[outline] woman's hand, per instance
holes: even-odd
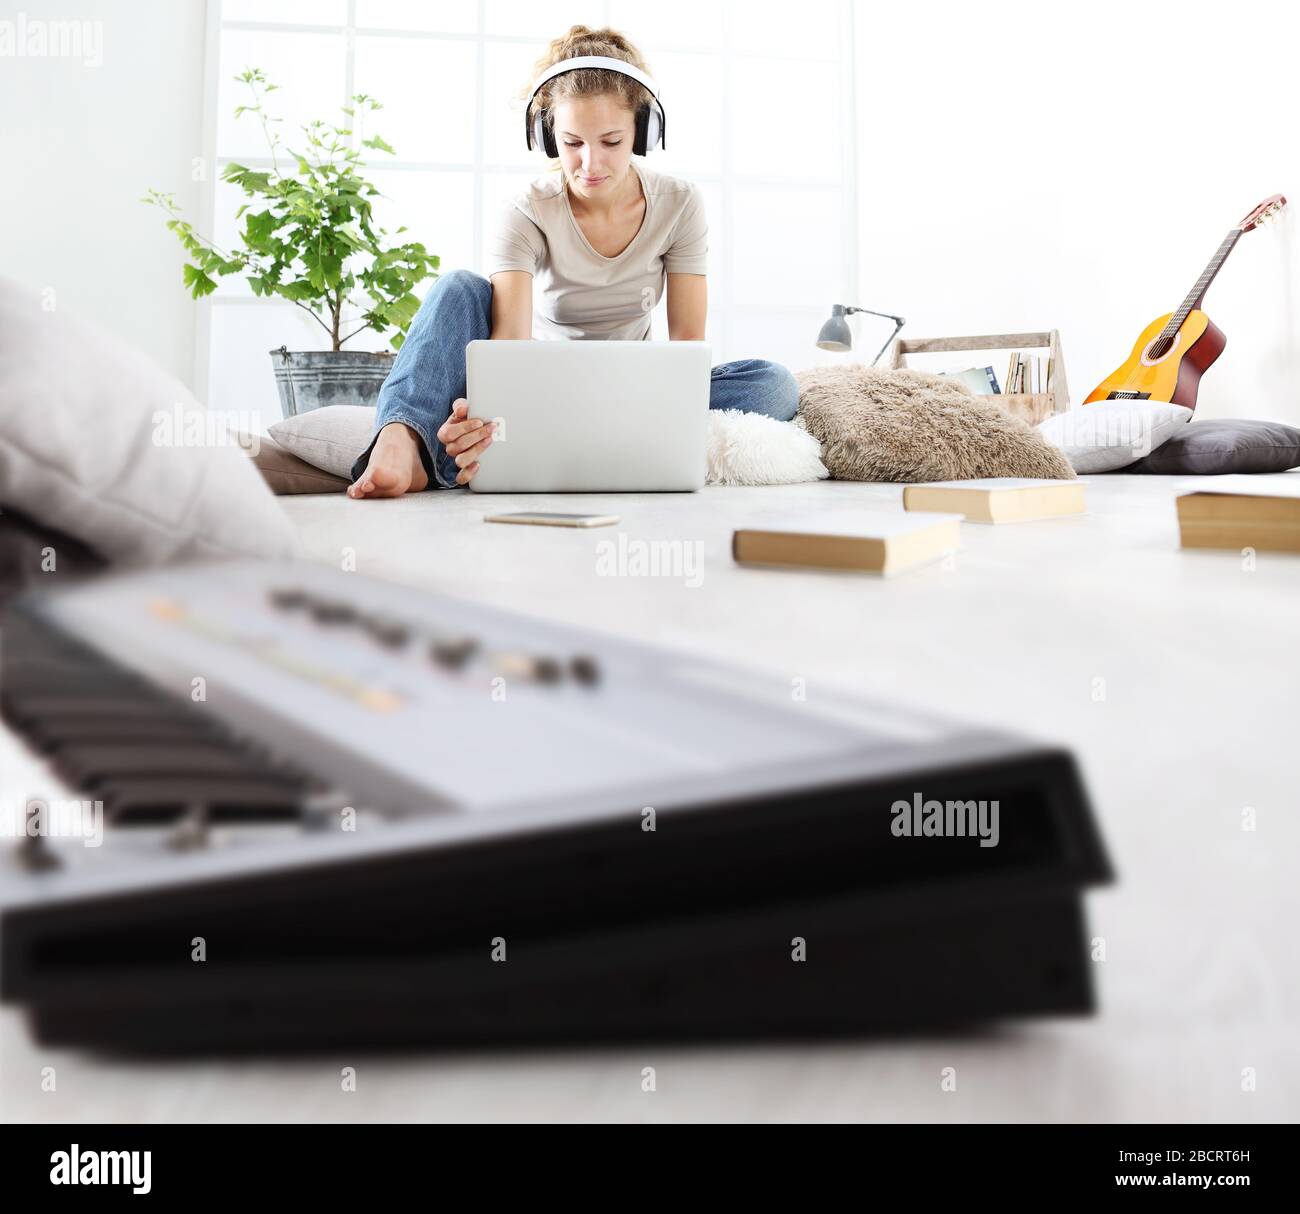
[[[488,420],[468,417],[468,401],[464,398],[458,398],[453,404],[451,414],[437,432],[436,437],[449,455],[453,456],[459,471],[455,482],[459,485],[467,485],[479,469],[478,459],[491,443],[494,435],[494,424]]]

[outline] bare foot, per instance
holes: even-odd
[[[358,499],[369,497],[381,498],[400,496],[408,492],[417,492],[427,489],[429,481],[420,458],[420,441],[414,430],[400,422],[392,422],[382,428],[371,452],[367,467],[358,479],[346,489],[348,496]]]

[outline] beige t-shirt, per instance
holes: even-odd
[[[598,253],[584,236],[572,211],[563,178],[558,172],[538,179],[502,210],[488,246],[485,276],[505,271],[524,271],[534,275],[534,337],[548,339],[650,340],[651,312],[662,296],[667,273],[707,274],[707,224],[701,191],[692,183],[648,169],[635,158],[630,163],[640,179],[647,206],[641,228],[624,251],[612,259]]]

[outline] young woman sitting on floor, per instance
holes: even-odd
[[[664,115],[642,56],[621,33],[577,25],[552,42],[536,66],[526,111],[527,145],[539,144],[558,164],[558,172],[537,179],[504,210],[488,249],[488,278],[460,269],[441,276],[427,294],[379,395],[375,438],[353,465],[350,497],[392,497],[428,488],[466,485],[493,438],[490,421],[467,416],[465,346],[475,339],[528,339],[534,337],[534,316],[544,339],[646,340],[651,337],[651,313],[666,289],[669,340],[704,340],[707,304],[707,225],[700,191],[693,183],[648,169],[642,159],[662,139]],[[710,409],[741,409],[789,421],[795,414],[799,392],[787,368],[761,359],[719,364],[711,369]]]

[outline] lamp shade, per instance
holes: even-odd
[[[860,313],[887,318],[895,322],[895,328],[870,364],[874,366],[904,326],[905,320],[900,316],[842,304],[833,304],[831,311],[831,317],[822,325],[816,344],[819,348],[834,352],[849,352],[852,347],[852,335],[848,319],[851,314]]]
[[[841,352],[851,349],[852,339],[851,332],[842,306],[836,305],[831,316],[822,326],[816,343],[818,347],[827,350]]]

